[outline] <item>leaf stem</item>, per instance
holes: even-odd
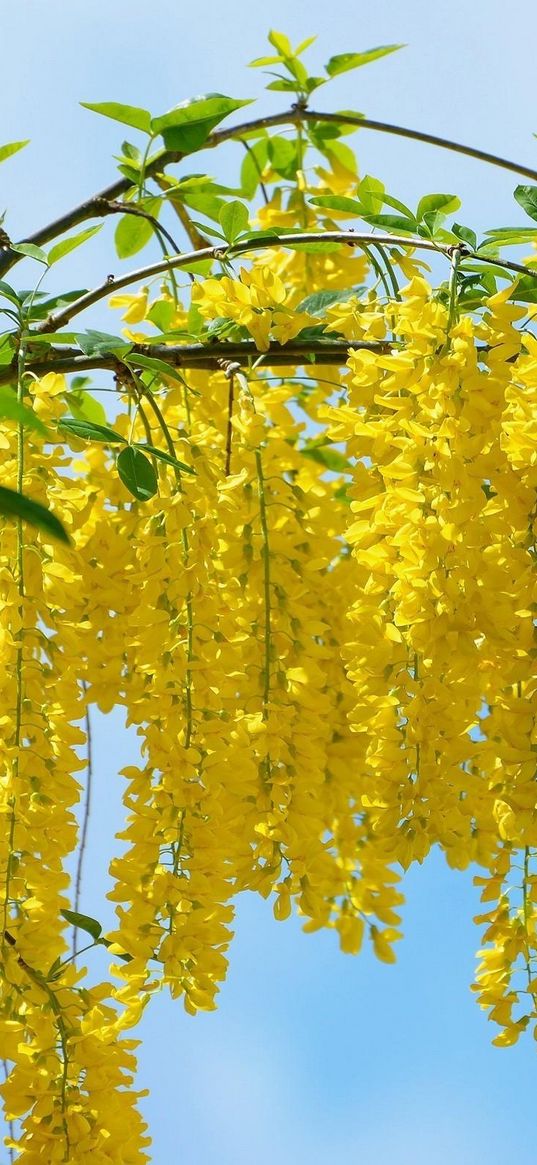
[[[92,786],[93,780],[92,735],[90,716],[87,700],[87,685],[84,679],[82,685],[86,699],[85,718],[85,725],[87,745],[87,769],[86,792],[83,813],[82,826],[75,882],[74,912],[78,914],[80,900],[84,859],[86,847],[91,809]],[[77,953],[76,947],[77,937],[77,929],[76,924],[73,929],[72,956],[75,960]]]

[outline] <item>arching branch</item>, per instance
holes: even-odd
[[[330,122],[349,125],[425,143],[481,161],[537,181],[537,170],[483,150],[418,130],[350,114],[327,113],[305,109],[295,106],[283,113],[259,118],[220,130],[212,132],[199,150],[212,149],[226,141],[240,139],[246,134],[279,126],[304,122]],[[117,199],[129,189],[132,183],[129,179],[122,178],[20,241],[41,246],[87,219],[109,213],[105,205]],[[169,165],[180,162],[186,155],[178,151],[163,151],[147,166],[146,175],[160,173]],[[20,256],[8,247],[1,247],[0,252],[0,276],[4,276],[12,266],[20,260]]]

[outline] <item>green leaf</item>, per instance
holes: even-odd
[[[88,356],[96,356],[112,354],[124,354],[132,349],[132,344],[123,338],[90,329],[85,333],[77,333],[75,337],[78,344],[82,352]]]
[[[420,199],[417,209],[416,216],[417,221],[425,220],[425,215],[440,211],[444,215],[461,208],[461,201],[456,195],[442,194],[427,194]]]
[[[116,952],[113,957],[127,963],[134,960],[134,956],[127,953],[120,953]],[[113,945],[111,941],[103,937],[99,938],[99,944],[109,948]]]
[[[312,204],[347,213],[352,214],[356,217],[361,217],[367,212],[361,202],[346,196],[339,195],[314,196],[310,200]]]
[[[310,94],[318,88],[326,83],[326,78],[320,77],[313,77],[309,76],[304,84],[308,94]]]
[[[281,56],[264,56],[262,57],[256,58],[249,63],[249,67],[262,67],[268,65],[282,63],[282,59]]]
[[[357,174],[357,167],[356,158],[353,150],[347,145],[340,141],[331,141],[326,143],[325,152],[326,156],[335,158],[342,165],[353,174]]]
[[[312,45],[317,39],[317,35],[313,35],[305,39],[299,43],[295,50],[295,56],[301,55],[303,51]]]
[[[18,307],[21,305],[21,298],[17,293],[10,285],[3,281],[0,281],[0,294]]]
[[[61,522],[51,511],[41,504],[16,491],[0,486],[0,513],[10,517],[19,518],[54,538],[65,543],[70,544],[69,537]]]
[[[147,133],[151,133],[151,114],[146,110],[141,108],[114,102],[96,103],[81,102],[82,107],[116,121],[133,127]]]
[[[323,290],[313,293],[302,300],[296,308],[296,312],[304,312],[315,317],[321,317],[325,315],[327,308],[336,303],[345,302],[357,294],[359,289],[352,288],[341,290]]]
[[[338,473],[342,472],[347,473],[352,473],[352,467],[349,461],[339,452],[331,447],[329,443],[326,443],[326,438],[321,438],[320,442],[313,441],[299,449],[299,452],[320,464],[330,471]]]
[[[86,378],[79,377],[75,377],[72,386],[73,390],[68,394],[67,399],[70,409],[75,419],[85,421],[99,425],[105,425],[107,418],[103,405],[84,389],[75,387],[75,383],[78,379],[86,383]]]
[[[219,198],[212,194],[206,193],[187,192],[183,195],[180,194],[180,200],[184,202],[186,206],[202,214],[216,222],[219,222],[219,215],[222,209],[225,204],[224,200]],[[173,203],[174,199],[172,195],[170,199]]]
[[[68,417],[62,419],[58,424],[58,429],[81,439],[95,441],[108,444],[126,444],[126,439],[112,428],[81,419]]]
[[[26,406],[19,402],[13,390],[5,386],[0,386],[0,418],[12,420],[16,421],[25,427],[33,430],[39,433],[43,436],[47,437],[47,429],[34,410]]]
[[[393,45],[381,46],[359,53],[347,53],[341,54],[331,57],[325,67],[326,71],[330,77],[333,77],[347,71],[363,66],[384,56],[394,52],[406,46],[403,44],[397,44]]]
[[[117,255],[121,260],[132,256],[141,250],[150,240],[153,236],[154,230],[152,223],[146,218],[140,215],[127,214],[121,217],[116,228],[114,238]]]
[[[284,57],[293,57],[293,50],[290,42],[288,38],[285,34],[278,32],[274,30],[270,30],[268,36],[269,43]]]
[[[537,275],[529,275],[527,276],[521,276],[510,297],[514,301],[528,303],[537,303]]]
[[[248,209],[241,201],[235,200],[224,205],[219,216],[219,221],[227,241],[233,243],[238,236],[248,229],[249,221],[249,216]]]
[[[99,939],[102,932],[102,926],[97,920],[84,914],[66,909],[62,909],[61,912],[62,917],[73,926],[86,932],[96,941]]]
[[[451,228],[453,232],[461,241],[465,243],[474,251],[477,247],[477,235],[472,229],[457,223],[454,223]]]
[[[241,182],[241,191],[245,198],[252,199],[256,192],[260,182],[262,173],[267,160],[268,150],[268,143],[266,138],[262,138],[250,147],[244,158],[242,163],[240,176]]]
[[[132,447],[143,451],[173,467],[194,476],[196,472],[192,467],[181,461],[169,453],[150,444],[145,443],[135,442]]]
[[[291,92],[296,92],[297,88],[297,82],[290,79],[280,78],[266,85],[267,90]]]
[[[131,183],[135,186],[137,186],[139,182],[140,174],[139,168],[135,168],[131,165],[124,164],[119,159],[118,171]]]
[[[222,232],[206,225],[193,219],[191,221],[192,225],[204,233],[204,234],[217,239],[223,242],[226,242],[225,237]],[[182,266],[181,265],[181,270],[189,269]]]
[[[0,163],[7,159],[29,144],[29,139],[27,140],[8,143],[0,147]]]
[[[415,220],[400,216],[385,214],[369,215],[363,216],[369,224],[375,226],[380,227],[389,232],[413,234],[416,230],[416,225]]]
[[[500,228],[491,230],[485,232],[487,238],[480,248],[488,246],[489,243],[496,246],[525,245],[534,243],[537,237],[537,228]]]
[[[122,144],[121,148],[123,152],[124,157],[136,163],[140,163],[142,159],[141,151],[131,143],[125,140]]]
[[[137,500],[144,501],[154,496],[158,490],[158,481],[156,472],[151,462],[140,449],[133,446],[128,446],[122,449],[117,459],[117,466],[120,479],[129,491]]]
[[[50,266],[81,245],[101,230],[103,224],[98,224],[75,235],[61,241],[51,248],[48,257],[48,262]]]
[[[291,141],[282,137],[274,136],[267,141],[267,154],[272,167],[278,174],[285,178],[292,180],[295,176],[298,164],[298,155],[296,142]]]
[[[15,252],[22,254],[24,256],[32,258],[46,265],[48,264],[48,260],[46,252],[42,248],[30,243],[21,243],[19,244],[12,244],[11,249]]]
[[[53,310],[61,309],[88,292],[87,288],[65,292],[39,302],[34,301],[30,318],[32,322],[42,318],[46,318]],[[32,342],[39,341],[39,337],[32,335]],[[27,302],[30,303],[31,296]]]
[[[372,214],[376,214],[381,212],[384,201],[385,188],[383,183],[379,180],[369,175],[365,175],[359,183],[357,191],[361,205],[363,206],[365,213]]]
[[[156,300],[151,306],[146,318],[156,326],[161,332],[165,332],[169,330],[172,319],[176,313],[175,304],[170,300],[163,299],[161,300]]]
[[[166,149],[187,153],[197,149],[204,143],[212,129],[232,112],[250,103],[250,100],[236,100],[218,93],[212,93],[183,102],[167,113],[152,120],[150,129],[154,134],[161,133]]]
[[[514,192],[514,196],[517,202],[532,219],[537,220],[537,185],[518,185]]]
[[[148,369],[157,372],[160,377],[165,376],[176,380],[184,385],[184,378],[180,371],[165,361],[158,358],[135,354],[127,362],[130,367]]]
[[[383,203],[398,211],[405,216],[411,219],[415,222],[415,217],[411,209],[399,200],[390,195],[384,193],[383,198]]]

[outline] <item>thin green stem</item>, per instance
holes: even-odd
[[[186,721],[184,746],[185,750],[190,748],[193,732],[193,709],[191,664],[193,660],[194,636],[194,626],[192,594],[189,590],[185,599],[185,604],[187,619],[187,666],[184,687],[185,719]],[[156,417],[171,455],[176,459],[176,450],[169,428],[161,411],[150,390],[143,386],[143,392]],[[172,844],[173,860],[173,873],[177,873],[184,836],[185,810],[181,810],[178,842]],[[183,563],[186,571],[189,567],[190,549],[188,530],[183,526],[182,535]],[[175,474],[179,492],[183,494],[183,488],[181,471],[176,467]],[[171,934],[175,911],[170,911],[169,929]]]
[[[265,484],[261,452],[257,448],[255,456],[260,513],[260,521],[263,538],[262,556],[263,562],[264,629],[264,655],[263,678],[263,719],[267,721],[269,708],[271,680],[271,636],[272,632],[271,621],[271,587],[270,564],[270,551]]]
[[[440,356],[446,355],[449,350],[451,338],[451,332],[457,318],[458,271],[462,257],[460,247],[454,247],[452,251],[451,260],[451,265],[448,289],[448,316],[446,328],[446,339],[440,351]]]
[[[78,914],[80,901],[84,858],[86,848],[91,808],[93,773],[92,744],[92,734],[89,708],[87,702],[87,684],[83,679],[82,684],[86,699],[85,718],[85,726],[87,746],[87,764],[86,768],[87,776],[80,842],[77,865],[75,884],[74,911]],[[77,936],[77,929],[76,924],[73,929],[72,952],[73,960],[78,953],[76,948]]]
[[[226,436],[225,477],[229,476],[231,469],[232,441],[233,427],[234,386],[234,373],[231,371],[228,378],[229,382]]]
[[[4,936],[11,948],[15,948],[15,955],[18,965],[37,987],[47,996],[52,1011],[55,1017],[61,1051],[62,1067],[60,1093],[62,1116],[62,1123],[65,1139],[65,1148],[64,1161],[69,1161],[71,1149],[67,1121],[67,1090],[69,1059],[68,1054],[68,1041],[69,1035],[61,1007],[53,990],[42,973],[31,967],[16,949],[16,941],[8,931]]]
[[[17,644],[15,666],[16,691],[15,708],[14,754],[12,764],[12,786],[10,798],[10,811],[8,835],[8,853],[3,911],[3,945],[7,930],[11,879],[15,842],[16,819],[22,726],[22,713],[24,689],[23,670],[25,581],[24,576],[24,535],[22,517],[17,515],[16,524],[16,536],[17,540],[16,559],[19,627],[16,640]],[[24,387],[26,348],[26,337],[23,325],[21,321],[17,359],[17,401],[22,407],[24,400]],[[24,481],[24,426],[20,422],[17,427],[17,492],[22,494]]]

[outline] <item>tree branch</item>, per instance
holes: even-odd
[[[432,251],[451,257],[454,250],[458,250],[463,258],[475,260],[501,267],[517,273],[533,274],[529,267],[507,260],[494,259],[470,250],[466,245],[441,244],[436,241],[420,238],[349,231],[295,232],[281,235],[276,231],[268,238],[247,239],[225,247],[213,246],[167,258],[117,277],[109,275],[104,283],[76,299],[60,312],[50,315],[37,329],[37,334],[57,331],[82,312],[111,293],[138,282],[142,282],[155,276],[208,259],[231,258],[251,251],[316,243],[340,243],[351,247],[369,245],[376,243],[385,246],[401,246]]]
[[[364,350],[375,352],[391,352],[395,346],[392,341],[291,341],[284,345],[272,341],[267,352],[260,352],[252,341],[230,342],[216,342],[211,344],[171,345],[135,344],[128,353],[129,362],[136,367],[136,354],[153,357],[164,361],[174,368],[190,369],[217,370],[231,360],[246,366],[253,359],[258,363],[262,360],[269,366],[294,366],[311,362],[315,365],[345,365],[350,351]],[[39,359],[27,359],[26,371],[38,376],[53,372],[64,374],[99,369],[109,370],[120,374],[125,372],[125,364],[115,355],[84,356],[77,349],[53,346]],[[11,366],[0,371],[0,385],[12,382],[17,370]]]
[[[331,122],[354,125],[358,128],[399,136],[429,144],[476,159],[537,181],[537,170],[476,148],[418,130],[348,114],[327,113],[294,107],[284,113],[259,118],[221,130],[213,131],[196,152],[216,147],[225,141],[239,139],[246,134],[283,125],[304,122]],[[131,187],[132,183],[129,179],[122,178],[35,232],[21,241],[42,245],[89,218],[98,217],[106,213],[105,204],[117,199]],[[146,175],[162,172],[167,166],[181,161],[186,155],[178,151],[162,151],[147,168]],[[4,275],[21,257],[4,245],[0,250],[0,276]]]

